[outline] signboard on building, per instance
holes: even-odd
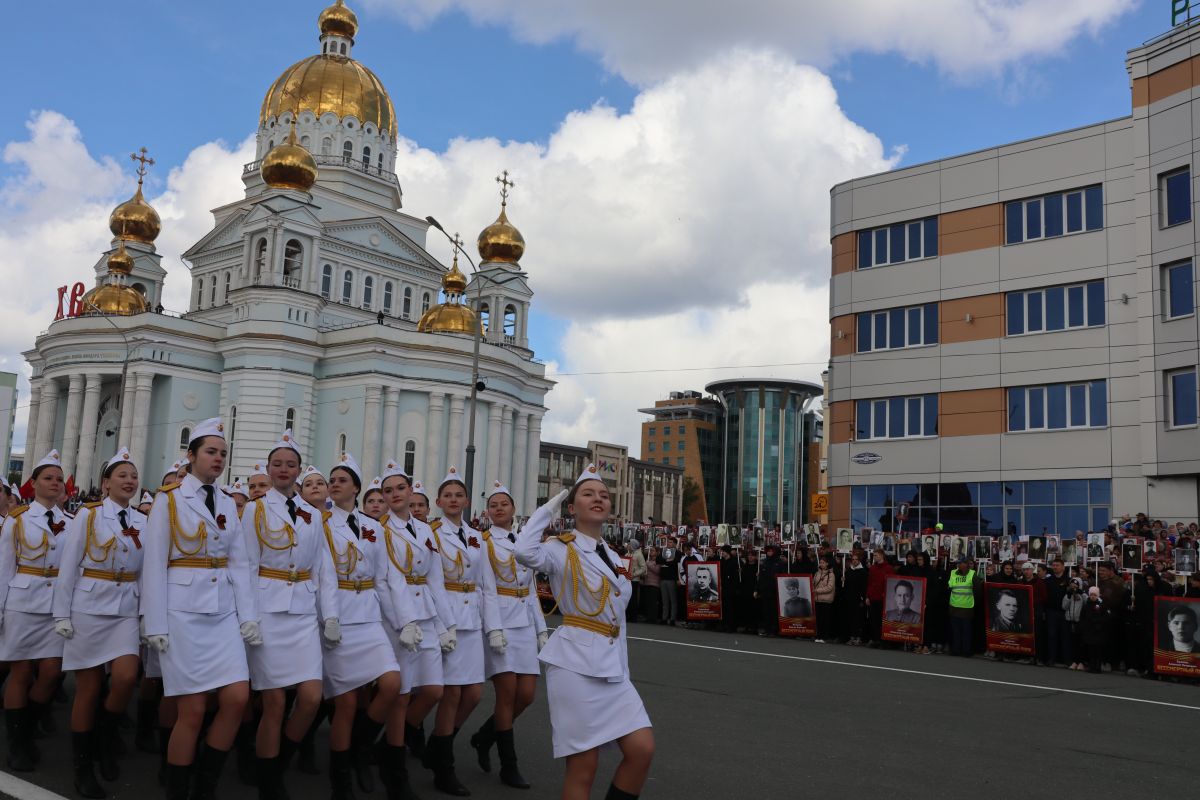
[[[828,494],[818,493],[811,495],[810,507],[812,516],[823,515],[829,513],[829,498]]]

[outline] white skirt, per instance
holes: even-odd
[[[418,622],[422,632],[422,641],[415,653],[399,644],[398,632],[389,634],[394,654],[399,666],[402,684],[400,694],[407,694],[415,687],[443,685],[443,664],[438,637],[433,621],[431,619]]]
[[[167,651],[160,658],[165,696],[172,696],[201,693],[249,679],[246,648],[241,637],[237,615],[232,611],[225,614],[205,614],[168,610],[167,617],[169,639]]]
[[[476,684],[484,682],[484,635],[482,630],[457,631],[457,644],[453,652],[442,654],[444,686],[460,686]]]
[[[484,649],[486,677],[490,679],[497,674],[508,672],[524,675],[540,675],[537,645],[537,635],[535,626],[529,625],[521,628],[504,628],[504,634],[508,643],[504,655],[496,655],[489,646]]]
[[[0,661],[8,662],[62,657],[65,640],[54,631],[54,622],[51,614],[41,614],[5,609],[3,630],[0,636]]]
[[[369,684],[385,673],[401,670],[382,624],[377,621],[341,625],[342,640],[338,645],[323,651],[323,690],[325,698],[332,698]]]
[[[264,612],[260,622],[264,644],[246,648],[252,689],[256,691],[290,687],[306,681],[322,679],[322,644],[316,614],[292,614],[284,612]]]
[[[547,694],[552,727],[553,756],[561,758],[608,744],[630,733],[651,726],[644,704],[630,680],[611,682],[607,679],[590,677],[559,667],[547,664],[546,675]]]
[[[67,671],[86,669],[105,664],[125,655],[139,656],[139,620],[135,617],[93,615],[74,610],[70,616],[76,635],[64,642],[62,669]]]

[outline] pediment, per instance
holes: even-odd
[[[422,247],[396,227],[383,218],[374,217],[339,221],[325,224],[324,237],[326,241],[339,241],[387,257],[410,262],[433,269],[440,273],[445,271],[446,267],[435,259]]]

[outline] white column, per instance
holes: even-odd
[[[77,463],[77,485],[84,490],[100,485],[98,476],[93,475],[94,462],[97,440],[98,417],[102,380],[102,376],[95,373],[87,373],[86,379]]]
[[[141,471],[147,471],[146,456],[147,434],[150,411],[153,377],[153,373],[140,371],[128,377],[135,383],[135,391],[133,407],[133,417],[137,422],[132,429],[131,441],[129,446],[132,459]],[[151,480],[157,480],[156,476]]]
[[[541,415],[531,413],[528,434],[528,444],[526,450],[526,471],[524,508],[531,509],[536,509],[538,476],[538,468],[540,452],[540,437]]]
[[[84,380],[84,374],[76,373],[70,376],[68,398],[63,445],[61,454],[64,477],[68,478],[74,474],[78,455],[79,435],[82,407]],[[76,479],[76,486],[80,486],[80,481]]]
[[[440,481],[442,476],[441,465],[441,456],[444,440],[442,435],[445,393],[435,391],[429,394],[429,407],[427,419],[427,432],[425,440],[424,455],[422,461],[417,464],[417,471],[424,475],[423,482]]]
[[[479,481],[475,484],[485,487],[485,491],[489,491],[492,481],[500,480],[500,463],[501,447],[500,440],[502,415],[504,410],[502,405],[498,402],[491,402],[489,408],[487,447],[487,471],[483,481]]]
[[[384,420],[383,425],[383,433],[382,454],[384,458],[392,458],[402,465],[403,461],[403,452],[398,452],[397,443],[398,408],[399,402],[399,390],[393,387],[383,387]]]
[[[27,426],[25,453],[21,478],[21,484],[29,477],[35,458],[40,459],[40,455],[35,457],[39,419],[41,408],[40,398],[42,381],[31,381],[31,390]]]
[[[264,285],[273,286],[280,285],[283,269],[283,232],[282,227],[276,226],[273,232],[270,259],[268,263],[269,271],[269,282]]]
[[[502,410],[502,420],[499,462],[499,480],[511,489],[512,476],[513,422],[512,410],[505,406]]]
[[[129,446],[132,431],[134,424],[133,410],[135,391],[135,382],[132,375],[127,371],[125,375],[122,396],[120,400],[120,425],[117,446]]]
[[[364,420],[360,468],[363,470],[363,484],[367,483],[379,473],[379,428],[381,387],[369,384],[366,388],[366,394]]]
[[[533,513],[534,506],[524,503],[527,472],[526,466],[528,442],[529,414],[518,411],[516,417],[516,425],[514,439],[515,450],[512,465],[512,478],[509,486],[512,492],[514,500],[518,505],[516,513],[527,516]]]
[[[27,474],[32,471],[32,465],[41,459],[53,446],[57,421],[57,409],[59,402],[60,389],[56,380],[49,378],[43,378],[41,396],[38,411],[38,423],[37,428],[38,438],[33,445],[27,445],[26,470]]]
[[[463,469],[464,449],[463,443],[464,397],[457,395],[452,395],[450,399],[450,412],[448,445],[446,451],[445,470],[448,470],[449,466],[457,466],[459,470]],[[435,475],[430,482],[432,486],[435,481],[439,483],[444,475]]]

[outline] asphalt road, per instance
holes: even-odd
[[[629,630],[632,671],[655,728],[658,752],[643,797],[767,798],[879,796],[925,798],[965,791],[972,797],[1188,797],[1196,784],[1191,751],[1200,710],[1200,686],[943,656],[931,656],[637,624]],[[562,765],[552,759],[544,692],[516,725],[522,771],[535,786],[529,793],[505,788],[478,769],[465,739],[490,708],[490,688],[457,747],[459,775],[477,798],[557,798]],[[73,798],[68,741],[64,732],[53,742],[42,740],[44,763],[28,780]],[[140,754],[124,759],[122,781],[111,787],[117,799],[162,797],[155,780],[156,758]],[[307,776],[291,771],[287,779],[293,800],[328,798],[327,776]],[[237,783],[231,759],[221,782],[221,798],[251,800],[256,792]],[[603,798],[617,756],[604,754],[595,798]],[[428,772],[414,768],[414,786],[426,800],[437,797]],[[67,710],[60,705],[55,712],[62,732],[66,730]],[[385,798],[380,788],[361,798]]]

